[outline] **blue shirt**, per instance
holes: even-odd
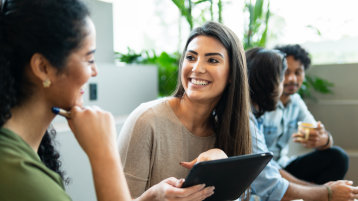
[[[280,100],[277,107],[273,112],[266,112],[263,116],[263,131],[266,142],[269,151],[273,152],[274,156],[274,160],[282,167],[286,167],[295,157],[288,157],[288,145],[292,134],[297,132],[298,125],[296,124],[300,121],[311,123],[315,124],[316,122],[313,116],[308,110],[307,106],[298,94],[294,94],[290,96],[290,100],[285,107]]]
[[[280,167],[276,163],[274,160],[271,160],[264,169],[254,181],[251,185],[252,194],[259,196],[261,201],[277,201],[281,200],[287,190],[289,183],[286,179],[282,178],[279,171]],[[250,131],[252,138],[252,143],[253,153],[261,153],[269,151],[266,145],[264,135],[262,132],[262,125],[263,119],[261,118],[256,119],[251,113],[250,118]]]

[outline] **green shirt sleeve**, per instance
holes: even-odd
[[[0,133],[0,200],[3,201],[69,201],[71,200],[65,191],[61,177],[55,172],[46,167],[41,161],[36,153],[31,149],[32,148],[18,136],[10,131],[5,131],[1,128]]]

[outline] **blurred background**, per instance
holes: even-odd
[[[307,78],[300,93],[317,120],[321,120],[334,137],[336,145],[340,146],[348,152],[350,159],[350,167],[346,179],[353,180],[355,185],[358,185],[358,87],[358,18],[355,11],[358,6],[358,2],[354,0],[317,0],[313,1],[301,0],[186,0],[85,0],[91,11],[91,16],[97,29],[97,44],[96,59],[99,75],[91,80],[87,87],[84,99],[86,105],[97,105],[113,113],[116,119],[118,133],[129,113],[141,103],[171,94],[176,84],[179,57],[190,30],[209,20],[220,22],[228,26],[239,36],[245,49],[256,46],[271,48],[276,45],[299,44],[310,52],[313,64],[307,72]],[[73,200],[83,200],[92,201],[96,200],[90,166],[87,157],[76,142],[64,120],[57,116],[53,124],[57,132],[57,139],[65,172],[71,181],[66,187]]]

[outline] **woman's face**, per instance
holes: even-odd
[[[212,37],[204,36],[196,36],[188,45],[182,65],[181,78],[182,83],[185,90],[185,93],[190,100],[207,101],[216,103],[220,98],[224,90],[228,83],[229,68],[229,57],[226,49],[218,40]]]
[[[93,77],[97,75],[97,71],[96,66],[94,60],[94,53],[96,48],[95,41],[95,29],[92,21],[88,17],[85,22],[87,22],[84,28],[87,33],[86,37],[83,39],[82,44],[80,48],[71,53],[67,59],[66,65],[64,70],[58,73],[54,79],[49,89],[52,88],[52,90],[49,95],[52,100],[52,106],[60,107],[62,108],[69,109],[75,105],[82,106],[83,102],[84,86],[86,84],[90,77]]]

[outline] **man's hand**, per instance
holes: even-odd
[[[307,140],[304,140],[304,134],[300,132],[301,133],[297,133],[293,134],[293,136],[294,142],[298,142],[302,144],[304,147],[311,148],[321,148],[326,145],[330,137],[328,133],[325,129],[324,125],[319,121],[317,122],[317,126],[315,129],[311,129]]]
[[[358,187],[352,186],[353,182],[352,181],[342,180],[338,180],[340,181],[329,182],[323,185],[328,186],[331,188],[332,194],[331,201],[342,201],[358,199]]]

